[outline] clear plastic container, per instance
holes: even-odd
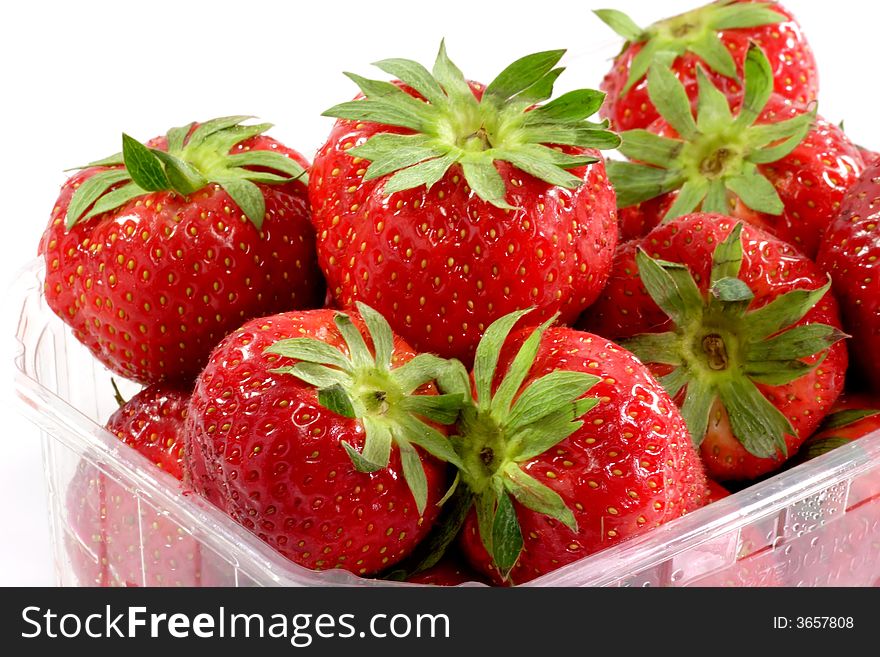
[[[15,360],[15,388],[22,412],[41,429],[50,508],[49,515],[59,585],[121,584],[145,585],[348,585],[371,586],[395,584],[359,578],[339,569],[318,574],[293,564],[198,497],[180,493],[177,484],[100,426],[115,409],[109,375],[47,307],[41,292],[41,266],[36,262],[21,273],[10,301],[20,307]],[[528,584],[542,586],[880,586],[880,432],[850,444],[654,530],[583,559]],[[127,570],[121,572],[110,534],[82,535],[83,515],[107,513],[108,503],[130,510],[125,519]],[[85,576],[83,564],[94,568]]]

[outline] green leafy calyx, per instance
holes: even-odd
[[[350,73],[345,74],[362,90],[363,98],[333,106],[323,115],[348,120],[373,122],[408,130],[406,134],[381,132],[348,152],[370,161],[364,180],[386,178],[383,191],[388,194],[421,186],[433,187],[455,163],[459,165],[469,186],[481,199],[508,210],[505,184],[494,163],[502,160],[543,181],[573,190],[584,182],[569,170],[598,161],[596,157],[563,152],[558,146],[586,148],[616,148],[619,137],[605,129],[607,125],[587,121],[601,106],[605,94],[589,89],[574,90],[548,103],[533,107],[552,97],[554,81],[564,69],[557,66],[565,51],[560,50],[535,53],[515,61],[484,89],[479,101],[460,69],[448,58],[442,42],[432,72],[412,60],[388,59],[374,64],[419,94],[417,98],[392,82],[372,80]]]
[[[864,420],[880,415],[880,409],[870,408],[852,408],[831,413],[825,418],[817,431],[803,445],[798,453],[796,463],[806,462],[850,443],[865,431],[854,431],[856,425]],[[836,435],[838,430],[842,430],[840,435]]]
[[[669,332],[638,335],[621,343],[644,362],[664,364],[674,368],[660,381],[673,398],[684,392],[682,412],[695,444],[699,445],[705,437],[712,408],[718,401],[726,409],[732,432],[749,453],[761,458],[777,458],[779,453],[787,455],[785,436],[795,434],[791,423],[759,390],[756,384],[782,386],[803,377],[820,364],[822,357],[808,365],[803,359],[818,355],[847,336],[835,327],[817,323],[794,326],[823,298],[830,287],[830,282],[815,290],[795,289],[754,310],[749,309],[754,296],[747,284],[739,278],[743,257],[742,224],[737,224],[715,251],[708,291],[703,294],[686,266],[654,259],[641,250],[636,255],[640,278],[650,296],[672,321],[675,327]]]
[[[361,333],[346,314],[340,313],[335,316],[335,325],[343,339],[348,353],[314,338],[296,338],[281,340],[266,349],[266,353],[294,359],[298,363],[277,368],[273,371],[294,376],[318,389],[318,400],[321,405],[341,416],[358,419],[364,428],[365,442],[360,451],[347,442],[341,443],[359,472],[375,472],[388,466],[393,445],[399,450],[404,477],[413,495],[420,513],[424,512],[428,495],[427,481],[423,465],[416,446],[439,459],[460,466],[461,462],[451,443],[433,424],[449,425],[456,421],[463,402],[463,394],[459,392],[439,395],[420,394],[422,387],[435,380],[445,381],[452,369],[463,367],[456,361],[447,361],[428,354],[420,354],[399,367],[392,367],[393,347],[393,332],[382,314],[359,302],[357,306],[373,344],[372,352]]]
[[[413,575],[425,571],[438,563],[458,537],[474,502],[473,495],[467,486],[459,485],[459,478],[457,477],[430,532],[416,547],[412,553],[382,578],[397,581],[405,581]]]
[[[623,12],[611,9],[598,10],[593,13],[627,41],[627,45],[639,43],[644,44],[631,62],[629,76],[621,92],[625,94],[647,74],[654,65],[670,66],[677,58],[689,52],[697,56],[711,69],[725,76],[736,79],[738,75],[735,61],[717,33],[722,30],[757,27],[776,24],[788,20],[786,16],[774,10],[771,2],[737,3],[732,0],[722,0],[668,19],[662,20],[643,30]]]
[[[798,453],[794,463],[798,464],[803,463],[819,457],[830,452],[853,442],[852,438],[847,438],[836,436],[827,436],[816,439],[812,438],[805,442]]]
[[[633,162],[608,162],[609,176],[617,191],[619,207],[628,207],[677,190],[678,195],[665,216],[664,222],[698,210],[728,215],[736,199],[756,212],[774,215],[783,214],[784,206],[774,186],[760,171],[759,166],[777,161],[792,152],[804,139],[812,128],[816,114],[816,108],[780,122],[755,125],[756,120],[767,104],[773,91],[772,68],[762,50],[753,44],[746,55],[743,103],[735,117],[724,94],[711,83],[702,69],[698,69],[699,93],[695,118],[684,86],[669,69],[663,66],[652,67],[648,75],[648,90],[652,101],[663,118],[678,134],[678,138],[664,137],[642,129],[623,132],[620,152]]]
[[[271,124],[241,125],[249,116],[230,116],[171,129],[167,134],[167,150],[149,147],[124,133],[122,137],[122,152],[86,166],[110,167],[83,181],[70,200],[66,220],[68,230],[79,222],[115,209],[131,200],[156,191],[173,191],[184,196],[193,194],[209,184],[218,184],[224,189],[252,223],[259,229],[263,222],[265,211],[264,197],[257,184],[283,184],[297,179],[306,180],[306,172],[297,162],[277,152],[260,150],[250,150],[230,155],[230,150],[242,141],[263,133],[270,128]]]
[[[816,433],[849,427],[863,420],[880,415],[880,409],[870,408],[854,408],[839,411],[829,414],[823,421]]]
[[[522,468],[526,462],[552,448],[584,425],[581,417],[598,403],[598,399],[584,396],[600,379],[582,372],[556,370],[524,385],[535,359],[542,336],[553,319],[534,329],[524,341],[496,388],[494,384],[501,349],[515,324],[529,311],[514,312],[498,320],[487,329],[476,351],[473,378],[475,394],[467,377],[449,377],[440,384],[445,393],[457,392],[467,396],[458,424],[459,434],[452,439],[462,464],[460,478],[473,498],[482,541],[502,576],[506,578],[518,559],[523,547],[523,539],[513,501],[555,519],[574,531],[578,527],[575,517],[557,492],[535,479]]]

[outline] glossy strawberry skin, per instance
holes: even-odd
[[[583,417],[584,425],[553,448],[523,464],[523,471],[561,495],[577,520],[578,532],[574,532],[555,520],[514,503],[524,539],[524,549],[510,576],[511,583],[523,583],[703,506],[706,482],[699,457],[693,448],[683,420],[673,402],[652,375],[631,353],[600,337],[564,328],[549,328],[544,334],[535,362],[523,386],[553,370],[582,371],[601,378],[587,395],[599,398],[601,402]],[[473,567],[502,583],[478,534],[475,512],[471,512],[462,531],[461,544]],[[501,356],[499,371],[503,372],[529,332],[522,331],[508,339]]]
[[[868,167],[859,181],[846,196],[839,215],[825,234],[818,260],[819,265],[833,278],[834,291],[840,302],[846,330],[853,336],[850,343],[853,354],[857,354],[854,363],[875,391],[880,391],[880,269],[880,229],[880,162]]]
[[[186,419],[189,400],[189,391],[177,386],[157,385],[144,389],[119,408],[108,420],[106,428],[124,443],[135,449],[161,469],[166,471],[178,480],[182,479],[184,454],[182,433]]]
[[[402,474],[399,451],[393,448],[389,468],[370,473],[356,472],[341,442],[348,441],[357,451],[363,448],[364,436],[361,421],[332,413],[317,402],[317,389],[290,375],[269,371],[293,362],[277,355],[263,354],[263,350],[281,339],[310,336],[338,348],[344,344],[332,321],[337,312],[324,309],[289,313],[253,320],[228,336],[212,354],[194,389],[187,427],[187,479],[193,489],[221,506],[229,515],[288,558],[313,570],[342,568],[361,575],[371,575],[401,560],[426,535],[438,511],[436,504],[445,491],[445,464],[422,453],[429,491],[425,513],[421,518]],[[416,355],[399,337],[395,341],[395,367]],[[350,313],[353,322],[363,332],[360,316]]]
[[[173,192],[154,192],[134,200],[117,209],[65,229],[66,212],[76,187],[107,167],[91,167],[76,174],[64,184],[38,249],[46,263],[45,295],[49,306],[72,327],[75,335],[111,371],[141,383],[190,379],[201,369],[214,345],[245,320],[275,311],[320,306],[324,292],[315,256],[313,231],[310,225],[306,185],[298,181],[277,185],[258,184],[266,202],[266,218],[259,232],[223,189],[212,184],[186,198]],[[237,145],[230,151],[269,150],[281,153],[307,167],[301,155],[266,136],[256,136]],[[148,145],[163,150],[168,142],[159,137]]]
[[[775,92],[784,98],[803,106],[817,99],[819,82],[816,61],[800,27],[790,12],[777,3],[772,9],[788,17],[787,21],[775,25],[718,31],[719,37],[733,57],[741,81],[743,73],[743,65],[750,42],[757,43],[765,52],[772,65]],[[641,49],[643,44],[628,45],[614,60],[613,68],[604,78],[601,89],[607,93],[607,99],[602,111],[604,117],[611,120],[613,129],[620,131],[647,127],[660,117],[648,94],[645,76],[625,94],[621,95],[627,81],[632,61]],[[739,82],[713,71],[698,57],[689,52],[673,61],[671,69],[686,88],[689,97],[694,103],[698,97],[697,68],[701,63],[713,84],[732,99],[742,94],[742,88]]]
[[[713,253],[737,222],[729,217],[695,213],[656,228],[644,238],[621,245],[616,255],[611,278],[601,300],[581,319],[585,328],[611,339],[621,339],[644,333],[656,333],[670,330],[672,323],[647,293],[639,277],[634,255],[641,246],[650,257],[686,264],[703,287],[709,279]],[[790,245],[746,224],[742,233],[744,257],[740,278],[748,284],[755,296],[750,309],[756,309],[794,288],[816,289],[827,283],[826,278],[815,264]],[[789,456],[793,454],[820,423],[842,390],[848,361],[846,346],[839,341],[831,347],[821,365],[795,382],[782,386],[758,385],[759,390],[789,419],[797,434],[785,436]],[[751,479],[779,467],[781,463],[752,456],[731,434],[726,412],[717,403],[710,414],[709,429],[700,449],[709,475],[715,480]],[[841,327],[837,300],[830,291],[798,324],[819,323]],[[668,373],[668,366],[649,364],[658,377]],[[815,356],[805,362],[815,362]]]
[[[615,196],[602,162],[571,170],[585,183],[573,191],[541,182],[504,162],[495,163],[508,189],[507,203],[520,209],[505,212],[478,197],[467,185],[457,164],[429,191],[424,186],[384,197],[382,180],[363,180],[369,162],[351,157],[346,151],[380,132],[402,132],[382,125],[338,120],[327,141],[316,156],[310,176],[310,196],[321,267],[327,277],[329,290],[343,308],[351,308],[357,299],[381,312],[400,335],[417,349],[470,362],[482,332],[494,320],[514,310],[536,306],[530,321],[539,323],[559,311],[561,323],[570,323],[597,298],[604,284],[617,238]]]
[[[132,491],[105,474],[86,460],[81,460],[66,493],[69,534],[64,535],[70,561],[79,584],[85,586],[188,586],[217,585],[224,582],[217,572],[204,563],[199,543],[166,515],[145,503],[140,504]],[[179,480],[181,474],[183,457],[183,432],[190,393],[177,387],[158,385],[145,389],[120,408],[108,421],[107,429],[158,467]]]
[[[880,158],[880,153],[860,146],[858,149],[866,165],[871,165],[877,162]]]
[[[742,219],[795,246],[811,258],[815,258],[824,232],[837,215],[845,194],[856,182],[864,169],[864,162],[858,148],[846,136],[840,128],[818,117],[813,128],[802,142],[790,154],[775,162],[758,166],[759,171],[766,176],[775,187],[784,206],[784,212],[779,216],[758,213],[739,203],[731,209],[730,216]],[[620,211],[621,240],[641,238],[660,223],[678,195],[676,191]],[[770,124],[793,118],[804,111],[775,94],[758,119],[757,124]],[[678,137],[675,132],[662,117],[647,128],[651,132],[669,137]]]

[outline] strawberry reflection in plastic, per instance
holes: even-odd
[[[876,469],[854,476],[846,492],[843,513],[832,514],[825,520],[827,529],[819,534],[812,549],[815,553],[812,557],[828,565],[822,570],[830,572],[829,581],[836,585],[851,586],[880,585],[880,471]],[[845,393],[837,401],[817,432],[807,440],[792,465],[808,462],[841,448],[859,452],[858,441],[874,434],[880,429],[880,396],[875,394]],[[855,442],[855,446],[845,447]]]
[[[190,533],[166,514],[150,505],[122,481],[116,481],[107,470],[83,458],[77,466],[66,492],[67,520],[64,541],[72,568],[80,585],[108,587],[123,586],[199,586],[231,584],[231,578],[223,576],[222,569],[209,558],[208,553]],[[146,389],[121,406],[107,423],[108,430],[177,480],[181,479],[182,429],[189,393],[162,384]]]

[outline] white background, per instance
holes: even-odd
[[[693,7],[701,0],[601,0],[506,2],[444,0],[431,4],[406,0],[282,2],[246,1],[57,2],[28,1],[5,4],[0,17],[0,135],[0,283],[4,292],[18,269],[32,258],[67,168],[119,151],[122,130],[144,140],[175,126],[228,114],[252,114],[277,125],[271,134],[310,157],[321,144],[331,124],[319,112],[355,93],[352,83],[341,75],[341,70],[383,76],[368,63],[388,57],[408,57],[430,65],[441,37],[446,37],[449,54],[470,78],[486,81],[516,57],[539,50],[569,48],[568,67],[557,88],[597,87],[619,40],[588,10],[613,5],[629,13],[640,25]],[[17,309],[11,299],[3,303],[0,361],[0,395],[3,431],[0,440],[0,585],[46,585],[54,583],[38,438],[31,426],[17,416],[12,400],[11,338]],[[880,129],[876,126],[879,96],[874,50],[880,5],[854,0],[837,0],[831,12],[826,2],[789,0],[785,4],[796,13],[816,53],[821,73],[820,113],[835,121],[845,120],[850,136],[867,146],[880,147]]]

